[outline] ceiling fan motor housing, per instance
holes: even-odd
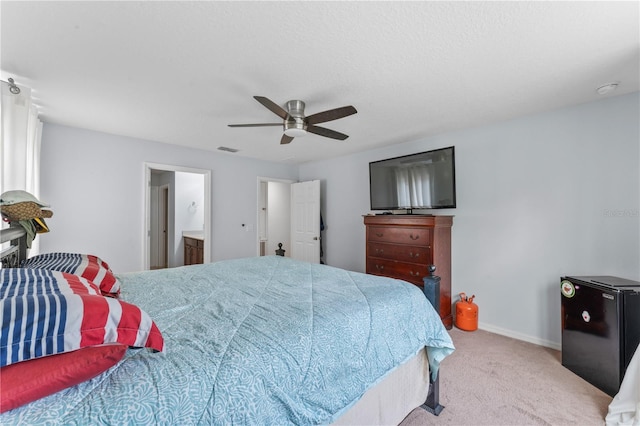
[[[291,100],[286,103],[287,110],[289,115],[293,117],[297,117],[304,118],[304,112],[305,104],[303,101],[297,100]]]
[[[305,104],[303,101],[295,100],[289,100],[286,104],[288,115],[287,119],[283,123],[284,132],[287,136],[294,137],[300,137],[306,135],[307,131],[307,124],[304,118],[304,112]]]

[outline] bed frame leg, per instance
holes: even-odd
[[[428,394],[425,403],[421,405],[421,409],[422,408],[433,414],[437,416],[441,413],[444,408],[445,407],[439,404],[439,373],[438,377],[434,380],[430,378],[430,385]]]

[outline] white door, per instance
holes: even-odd
[[[159,224],[159,187],[155,186],[150,187],[150,246],[150,265],[151,269],[156,269],[160,267],[160,263],[159,241],[161,236],[159,232],[160,229]]]
[[[291,240],[292,258],[313,263],[320,263],[320,180],[296,183],[291,185]]]

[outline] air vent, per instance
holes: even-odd
[[[240,150],[232,148],[221,146],[217,148],[219,150],[228,152],[233,153],[235,153],[239,151]]]

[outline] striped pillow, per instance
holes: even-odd
[[[164,350],[164,340],[156,325],[146,313],[136,306],[114,298],[101,296],[97,286],[84,278],[63,272],[40,269],[22,268],[0,268],[0,318],[2,322],[0,337],[0,367],[27,360],[107,343],[119,343],[132,347],[147,347],[159,352]]]
[[[38,255],[23,261],[21,267],[26,268],[35,268],[46,269],[64,272],[81,276],[98,285],[104,295],[112,295],[117,297],[120,291],[120,281],[115,277],[107,263],[98,257],[93,255],[70,253],[61,253],[57,252]]]

